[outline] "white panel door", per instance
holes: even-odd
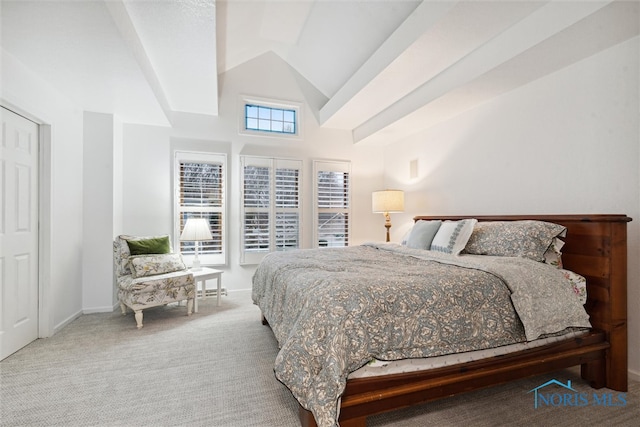
[[[0,106],[0,112],[2,123],[0,147],[0,307],[0,361],[36,339],[38,335],[38,172],[39,164],[38,125]]]

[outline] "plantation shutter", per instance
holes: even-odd
[[[350,230],[350,164],[346,162],[336,162],[314,161],[315,218],[315,232],[314,241],[318,247],[341,247],[348,246]]]
[[[224,250],[225,242],[224,222],[225,202],[225,176],[226,156],[202,153],[187,153],[177,152],[176,157],[176,208],[177,212],[176,229],[174,236],[174,241],[182,254],[187,259],[195,254],[195,242],[180,241],[179,237],[188,219],[193,217],[198,218],[206,218],[213,238],[211,241],[199,242],[199,257],[203,265],[216,265],[225,264],[226,259]]]
[[[241,264],[254,264],[260,262],[264,255],[272,251],[298,248],[300,244],[300,197],[301,161],[247,156],[241,156],[241,176],[242,200],[241,211],[242,225],[241,248]]]
[[[265,166],[253,164],[246,164],[242,167],[244,172],[243,193],[244,212],[243,219],[243,230],[244,234],[243,245],[243,249],[248,252],[269,251],[270,233],[270,220],[271,186],[270,181],[271,169],[270,165]]]
[[[300,169],[291,167],[283,168],[276,168],[275,176],[276,200],[275,207],[276,213],[275,236],[275,244],[276,250],[281,250],[294,249],[300,247],[300,190],[299,186],[300,180]]]

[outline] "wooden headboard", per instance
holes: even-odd
[[[491,221],[538,220],[556,223],[567,227],[567,234],[562,252],[563,267],[587,278],[587,301],[585,305],[593,327],[604,331],[610,344],[607,359],[607,387],[617,390],[627,390],[627,223],[632,219],[624,215],[511,215],[507,216],[416,216],[413,220],[456,220],[475,217],[479,221]]]

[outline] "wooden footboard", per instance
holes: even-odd
[[[619,391],[627,392],[627,303],[626,298],[627,268],[627,224],[631,219],[624,215],[543,215],[521,216],[467,216],[445,217],[419,216],[413,219],[419,220],[476,218],[480,221],[502,221],[532,219],[552,222],[564,225],[568,230],[562,258],[564,267],[586,277],[588,297],[585,307],[590,316],[593,329],[588,335],[533,349],[473,362],[416,373],[399,374],[349,380],[341,401],[340,427],[365,427],[367,416],[499,384],[518,379],[551,372],[581,364],[581,376],[595,388],[607,387]],[[300,407],[300,420],[303,427],[315,427],[316,423],[310,412]]]
[[[578,365],[589,366],[594,374],[594,382],[590,384],[596,388],[604,387],[605,371],[603,361],[609,348],[605,333],[601,331],[593,331],[584,337],[579,337],[541,347],[482,360],[425,371],[355,379],[349,380],[342,398],[340,421],[341,426],[365,426],[367,416],[434,400],[462,393],[505,383],[516,379],[553,372],[565,368]],[[316,426],[311,413],[301,408],[301,421],[303,426]]]

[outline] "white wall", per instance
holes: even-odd
[[[313,107],[305,103],[302,113],[303,138],[293,141],[281,138],[244,136],[238,133],[239,95],[248,95],[287,101],[306,102],[305,95],[297,84],[299,76],[275,54],[265,54],[220,76],[219,116],[214,118],[189,114],[175,113],[172,117],[173,129],[125,125],[124,142],[124,182],[125,232],[130,233],[148,233],[172,229],[172,173],[173,151],[180,150],[222,152],[228,154],[228,217],[227,230],[229,255],[223,278],[224,286],[230,290],[250,288],[254,266],[239,266],[239,202],[239,155],[278,156],[303,159],[303,245],[310,248],[312,236],[312,158],[352,161],[352,201],[353,207],[352,244],[384,237],[383,216],[371,214],[371,192],[380,188],[382,173],[382,150],[354,146],[349,132],[320,128],[316,122]],[[318,93],[308,98],[317,106]]]
[[[113,166],[113,192],[112,196],[113,204],[113,212],[112,225],[111,229],[114,237],[123,233],[124,221],[124,193],[124,167],[123,162],[124,158],[123,153],[124,147],[123,143],[124,133],[123,123],[118,116],[114,116],[114,134],[112,160]],[[117,293],[115,273],[115,267],[113,267],[112,276],[112,301],[117,301]]]
[[[50,126],[51,138],[49,146],[40,148],[50,151],[50,176],[44,188],[39,189],[47,198],[50,210],[40,227],[46,229],[45,246],[39,256],[47,258],[47,265],[42,273],[41,282],[44,291],[40,296],[48,309],[40,323],[48,326],[40,330],[41,337],[50,335],[80,314],[82,306],[81,257],[82,245],[82,198],[83,116],[81,111],[63,94],[56,90],[3,49],[1,60],[2,67],[0,103],[44,125]]]
[[[123,134],[123,222],[122,233],[137,235],[153,235],[170,233],[172,229],[171,214],[171,194],[170,155],[169,147],[170,141],[170,129],[165,127],[125,124]]]
[[[640,272],[640,209],[639,50],[639,37],[628,41],[516,90],[409,139],[389,147],[385,154],[385,179],[388,184],[407,190],[404,227],[408,229],[411,215],[422,214],[622,213],[634,218],[628,227],[629,372],[640,378]],[[408,165],[413,158],[418,160],[420,176],[412,181],[408,176]]]
[[[115,177],[116,166],[113,152],[117,152],[118,136],[122,134],[122,127],[112,114],[85,112],[83,134],[84,143],[83,166],[83,216],[84,220],[82,253],[83,259],[82,275],[83,279],[83,313],[112,311],[115,302],[114,293],[113,262],[108,262],[113,259],[112,241],[114,232],[113,228],[118,208],[114,203],[115,186],[120,179]]]

